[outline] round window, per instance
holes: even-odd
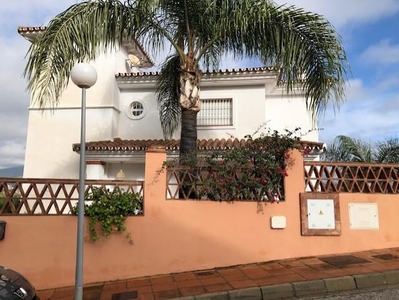
[[[128,117],[132,119],[139,119],[145,116],[145,107],[143,103],[139,101],[133,101],[128,107],[126,112]]]

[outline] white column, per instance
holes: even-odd
[[[106,163],[102,161],[86,161],[86,178],[89,179],[107,179],[105,169]]]

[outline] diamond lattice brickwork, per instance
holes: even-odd
[[[0,214],[27,215],[66,215],[71,214],[73,206],[77,203],[79,195],[79,184],[78,180],[59,179],[27,179],[5,178],[0,178],[0,193],[2,193],[0,200],[5,203],[0,207]],[[107,189],[112,190],[116,188],[128,192],[134,192],[143,195],[143,181],[125,181],[85,180],[85,193],[92,192],[94,187],[103,187]]]
[[[399,190],[399,168],[397,165],[379,164],[334,163],[320,162],[304,162],[305,186],[305,190],[312,192],[336,192],[359,193],[375,193],[396,194]]]

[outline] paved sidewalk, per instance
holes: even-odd
[[[255,299],[288,299],[297,296],[302,296],[365,288],[399,283],[399,248],[386,249],[345,254],[341,255],[299,258],[242,265],[191,272],[168,274],[93,284],[84,287],[84,300],[129,300],[133,299],[150,300],[182,298],[189,299]],[[74,296],[74,287],[68,287],[37,291],[41,300],[72,300]]]

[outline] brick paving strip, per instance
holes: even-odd
[[[156,300],[181,298],[181,300],[200,299],[231,300],[244,298],[269,300],[327,293],[374,287],[399,283],[399,248],[376,250],[340,255],[299,258],[242,265],[191,272],[169,274],[93,284],[84,286],[83,300]],[[72,300],[74,296],[74,287],[68,287],[37,291],[41,300]]]

